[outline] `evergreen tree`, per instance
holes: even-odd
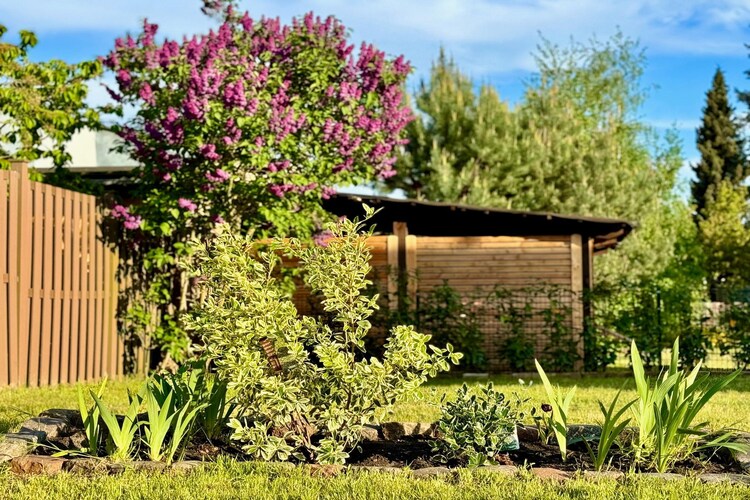
[[[703,215],[707,206],[714,197],[720,183],[726,181],[735,186],[739,186],[749,174],[743,150],[743,144],[739,131],[739,125],[733,116],[734,112],[728,101],[728,91],[723,72],[718,68],[713,78],[712,87],[706,94],[706,104],[703,110],[702,124],[697,131],[697,147],[701,154],[700,162],[692,166],[697,179],[692,182],[692,194],[696,209],[696,215]]]

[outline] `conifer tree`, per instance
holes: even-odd
[[[739,186],[749,174],[746,159],[743,153],[743,144],[739,131],[739,125],[734,116],[734,111],[728,100],[728,91],[723,72],[718,68],[713,78],[712,87],[706,94],[706,104],[703,110],[702,124],[697,131],[697,147],[701,154],[701,160],[692,167],[697,178],[691,184],[693,200],[696,206],[696,215],[705,215],[705,209],[715,197],[720,183],[725,180],[734,186]]]

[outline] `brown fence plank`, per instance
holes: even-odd
[[[82,313],[83,309],[82,278],[83,268],[82,247],[83,223],[81,219],[82,197],[81,193],[73,193],[73,211],[71,228],[73,237],[72,250],[72,303],[71,326],[71,340],[70,381],[80,380],[84,373],[80,368],[85,359],[85,338],[82,332]]]
[[[31,258],[33,233],[31,228],[32,224],[33,196],[31,192],[31,183],[28,178],[28,167],[24,164],[17,164],[11,167],[17,169],[16,176],[18,184],[18,221],[17,232],[19,240],[18,268],[18,283],[16,291],[18,303],[18,328],[15,333],[17,340],[18,351],[17,376],[17,384],[27,384],[29,373],[29,347],[30,309],[31,301],[28,293],[31,286],[31,269],[30,262]]]
[[[52,309],[52,341],[50,375],[50,383],[56,384],[60,382],[60,373],[62,345],[63,338],[61,325],[62,309],[62,274],[65,255],[64,256],[63,207],[63,190],[58,188],[50,188],[50,193],[53,198],[52,232],[53,236],[52,254],[54,260],[51,297]]]
[[[8,267],[8,247],[13,240],[9,237],[8,208],[10,201],[8,196],[10,175],[7,171],[0,170],[0,385],[10,385],[9,321],[10,317],[8,299],[10,283],[10,275]]]
[[[27,352],[28,366],[27,383],[33,387],[39,384],[39,373],[41,334],[41,308],[42,302],[41,298],[43,255],[43,192],[42,185],[37,183],[30,183],[33,195],[32,222],[32,249],[31,286],[26,290],[22,290],[22,300],[30,300],[30,328],[26,334],[28,341],[28,348]]]
[[[96,323],[96,344],[95,365],[94,370],[97,378],[102,377],[105,371],[103,359],[105,356],[105,342],[106,334],[104,322],[104,253],[105,249],[102,230],[102,219],[94,199],[94,211],[92,221],[95,225],[95,231],[96,239],[95,243],[96,249]]]
[[[9,172],[8,180],[9,184],[8,230],[10,244],[8,248],[9,293],[8,302],[9,313],[8,320],[9,335],[8,340],[10,385],[20,384],[20,360],[19,356],[20,350],[18,333],[20,328],[20,302],[19,298],[20,280],[20,268],[19,264],[20,246],[19,215],[21,202],[19,176],[17,172]]]
[[[91,196],[85,196],[87,209],[86,216],[88,244],[88,302],[87,308],[88,314],[87,350],[86,369],[86,374],[87,380],[92,380],[95,376],[94,372],[96,349],[96,336],[97,334],[95,320],[96,294],[95,244],[96,246],[95,231],[96,218],[95,209],[95,198]]]
[[[54,222],[53,218],[54,214],[52,186],[37,183],[37,188],[41,188],[43,201],[42,206],[41,218],[43,238],[42,247],[41,286],[39,290],[41,306],[40,311],[41,315],[39,385],[46,385],[50,383],[50,377],[52,361],[52,294],[55,261],[53,236],[52,231]]]
[[[70,374],[71,334],[72,292],[72,268],[74,256],[72,250],[74,223],[72,216],[73,208],[73,200],[71,191],[59,190],[63,208],[61,220],[61,229],[63,233],[62,246],[62,282],[61,286],[62,294],[61,341],[60,382],[66,383],[71,381]]]
[[[79,340],[79,359],[78,380],[88,380],[88,352],[89,334],[88,313],[90,302],[89,298],[88,275],[89,264],[88,260],[89,252],[88,223],[87,225],[88,209],[88,203],[87,196],[81,194],[81,220],[80,224],[81,230],[81,280],[80,284],[81,298],[81,308],[79,326],[80,335]]]

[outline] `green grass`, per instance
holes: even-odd
[[[673,499],[708,498],[737,499],[750,497],[750,488],[725,484],[704,485],[692,478],[675,481],[662,481],[645,478],[629,477],[623,482],[607,480],[590,481],[579,478],[562,484],[529,478],[510,478],[495,476],[479,471],[461,471],[458,476],[449,479],[419,480],[402,476],[353,474],[330,478],[311,477],[305,469],[289,469],[273,464],[245,463],[223,460],[202,471],[192,473],[189,478],[129,471],[119,476],[86,476],[62,474],[54,477],[18,477],[0,465],[0,498],[170,498],[311,498],[438,498],[442,500],[457,498],[514,498],[563,499],[570,498]],[[23,420],[48,408],[75,408],[77,392],[75,385],[57,387],[0,389],[0,434],[16,429]],[[587,423],[599,421],[596,399],[610,400],[622,385],[626,384],[621,401],[627,401],[635,395],[631,378],[619,377],[585,376],[581,378],[559,377],[551,375],[552,383],[564,386],[578,385],[578,391],[572,405],[571,422]],[[701,415],[714,427],[729,426],[750,430],[750,413],[743,402],[750,396],[750,376],[743,375],[732,384],[731,389],[718,394]],[[438,415],[438,404],[442,394],[454,392],[463,383],[458,377],[436,380],[420,390],[416,397],[399,405],[388,419],[406,421],[434,421]],[[529,405],[544,402],[543,387],[537,378],[531,387],[519,384],[516,378],[500,376],[492,378],[496,388],[509,394],[515,391],[530,399]],[[117,411],[123,411],[127,403],[127,390],[135,390],[143,380],[133,378],[109,382],[105,400]]]
[[[77,408],[77,390],[75,384],[55,387],[0,389],[0,434],[14,430],[25,419],[49,408]],[[625,388],[620,400],[625,403],[636,396],[631,377],[587,375],[580,377],[557,377],[551,373],[551,382],[566,387],[577,385],[578,389],[572,404],[569,421],[575,423],[597,423],[601,417],[596,400],[602,400],[606,405],[624,383]],[[700,421],[708,421],[713,428],[732,427],[750,431],[750,413],[746,401],[750,394],[750,375],[742,374],[728,389],[718,394],[707,406],[701,414]],[[415,396],[397,406],[387,420],[406,421],[435,421],[439,415],[439,402],[444,393],[454,394],[463,381],[459,378],[444,378],[432,382],[420,389]],[[529,399],[526,410],[545,401],[544,390],[537,376],[531,386],[519,384],[517,378],[506,376],[491,377],[496,389],[508,395],[515,392]],[[127,404],[127,390],[135,391],[143,379],[129,379],[109,381],[104,400],[118,411],[123,411]],[[89,384],[84,387],[96,388],[97,384]]]
[[[285,498],[316,499],[321,498],[344,499],[415,499],[502,498],[569,499],[593,498],[600,499],[660,499],[721,498],[725,500],[748,498],[749,487],[724,484],[705,485],[693,478],[671,481],[631,477],[619,482],[611,480],[590,481],[579,478],[562,484],[525,477],[503,477],[480,471],[460,471],[457,477],[427,480],[411,479],[403,475],[346,474],[333,478],[311,477],[306,468],[290,469],[273,464],[239,463],[227,460],[209,466],[207,470],[191,473],[188,477],[130,472],[117,476],[86,476],[62,474],[55,477],[17,477],[6,471],[0,471],[0,494],[9,499],[71,498],[153,498],[157,499],[234,498],[268,499]]]

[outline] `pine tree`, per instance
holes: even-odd
[[[750,173],[743,152],[743,143],[739,131],[740,127],[734,116],[734,111],[728,100],[728,91],[723,72],[718,68],[713,78],[712,87],[706,94],[706,104],[703,110],[702,124],[697,130],[697,146],[702,158],[693,167],[696,177],[691,186],[693,199],[696,206],[696,216],[704,214],[706,208],[714,197],[720,183],[725,180],[734,186],[739,186]]]

